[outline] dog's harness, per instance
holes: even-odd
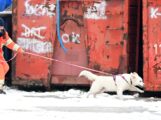
[[[132,85],[132,81],[130,77],[130,83],[128,82],[126,78],[122,75],[120,76],[130,85]]]
[[[130,78],[130,83],[128,82],[126,78],[122,75],[118,75],[121,76],[126,83],[130,85],[132,85],[132,80]],[[116,87],[117,85],[116,80],[116,76],[119,76],[117,75],[113,75],[113,79],[115,83]]]
[[[117,86],[116,81],[116,75],[113,75],[113,79],[116,86]]]

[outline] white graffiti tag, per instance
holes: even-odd
[[[51,42],[45,41],[47,42],[40,41],[34,38],[33,39],[31,38],[18,38],[17,40],[17,44],[19,44],[23,49],[28,50],[39,54],[42,53],[40,54],[47,53],[52,53],[53,51],[53,47]]]
[[[45,15],[50,16],[50,17],[55,15],[54,10],[55,12],[56,6],[55,4],[51,4],[47,6],[44,4],[43,4],[30,5],[29,1],[30,2],[32,0],[26,0],[25,4],[25,8],[26,12],[25,10],[25,15],[30,15],[28,16],[32,15],[39,16],[44,16]]]
[[[161,44],[156,44],[158,43],[154,44],[154,49],[155,55],[158,55],[158,53],[161,54],[159,53],[161,49]]]
[[[36,28],[34,27],[30,28],[28,27],[24,24],[22,24],[22,28],[23,27],[25,31],[21,33],[21,35],[27,37],[31,37],[35,36],[39,38],[39,39],[43,39],[46,37],[42,36],[41,37],[41,32],[42,30],[46,30],[46,27],[44,26]]]
[[[161,12],[159,12],[159,8],[151,8],[150,11],[150,16],[153,20],[153,18],[158,18],[156,17],[161,16]]]
[[[106,13],[106,8],[107,4],[105,0],[101,1],[103,2],[98,3],[94,3],[94,5],[89,7],[88,9],[87,7],[87,11],[84,13],[84,17],[88,19],[106,19],[107,18]]]
[[[73,31],[70,35],[66,34],[66,33],[62,35],[62,39],[64,43],[67,43],[71,42],[76,44],[80,44],[80,40],[79,39],[80,35],[79,34],[75,34]]]

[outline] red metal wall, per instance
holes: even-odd
[[[70,63],[71,64],[87,67],[87,55],[85,43],[86,39],[86,31],[85,24],[83,16],[83,6],[82,1],[72,1],[64,0],[60,2],[61,6],[61,25],[60,29],[61,31],[61,35],[63,42],[65,46],[68,50],[67,53],[64,52],[62,48],[61,48],[57,39],[57,37],[55,43],[54,55],[53,55],[55,59],[63,61],[64,63],[53,62],[52,69],[52,81],[51,79],[52,84],[88,84],[88,82],[83,80],[76,80],[76,77],[79,73],[81,69],[79,67],[75,67],[70,65],[66,65],[65,63]]]
[[[161,41],[160,37],[161,33],[161,1],[159,0],[144,0],[143,7],[143,38],[144,46],[143,44],[144,52],[143,50],[144,56],[144,72],[143,70],[144,75],[145,87],[147,91],[161,91],[161,56]]]
[[[103,1],[105,0],[85,0],[79,1],[61,0],[61,24],[60,28],[61,32],[61,37],[65,46],[68,50],[67,53],[64,52],[59,43],[56,35],[56,19],[55,15],[56,13],[55,8],[56,4],[55,0],[51,0],[44,2],[47,0],[31,0],[21,1],[15,0],[13,8],[13,18],[14,30],[13,28],[14,37],[17,41],[17,43],[25,49],[25,51],[55,59],[62,61],[64,63],[60,63],[55,61],[50,61],[40,58],[26,54],[17,56],[17,58],[13,64],[14,71],[13,75],[14,77],[13,84],[22,84],[26,85],[28,83],[42,83],[48,86],[51,84],[72,84],[76,85],[81,84],[89,84],[88,80],[81,79],[77,79],[78,74],[82,69],[78,67],[75,67],[65,64],[68,63],[107,72],[109,73],[116,74],[126,72],[128,72],[129,60],[130,56],[129,51],[130,47],[128,39],[130,35],[128,30],[132,28],[129,25],[129,19],[131,19],[129,16],[129,6],[133,4],[133,1],[125,0]]]
[[[42,0],[36,1],[38,0],[15,0],[13,4],[13,38],[17,40],[16,41],[26,52],[30,52],[36,54],[37,54],[48,57],[52,57],[53,49],[54,48],[53,44],[55,40],[56,31],[55,24],[55,1],[53,0],[46,1]],[[49,72],[51,68],[51,61],[50,61],[33,56],[26,54],[22,54],[24,55],[18,55],[16,59],[13,63],[13,78],[14,76],[13,84],[36,84],[42,84],[48,86],[48,80],[50,79],[50,75]]]
[[[93,3],[87,6],[86,9],[85,18],[87,26],[87,37],[88,35],[87,42],[88,51],[89,63],[89,67],[108,72],[115,74],[117,73],[121,73],[127,71],[127,53],[126,49],[127,43],[127,38],[126,40],[128,26],[127,21],[128,23],[128,4],[126,0],[118,0],[116,1],[103,1],[99,3]],[[97,9],[96,12],[92,9]],[[93,10],[91,13],[88,11]],[[105,9],[105,11],[102,10]]]
[[[64,53],[56,39],[56,41],[54,54],[54,58],[58,59],[65,62],[82,66],[114,74],[122,73],[128,71],[128,56],[127,52],[128,20],[128,4],[129,6],[128,0],[106,1],[99,0],[95,1],[93,0],[77,1],[73,1],[63,0],[61,3],[61,20],[63,24],[61,26],[61,35],[64,40],[66,38],[63,36],[71,36],[73,32],[79,35],[78,39],[80,43],[76,43],[72,42],[68,39],[64,41],[65,46],[68,50],[68,52]],[[82,69],[64,64],[56,62],[53,63],[52,78],[52,84],[89,84],[89,81],[77,79],[78,74]]]

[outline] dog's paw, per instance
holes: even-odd
[[[133,96],[133,97],[138,98],[139,97],[139,93],[135,93]]]
[[[118,95],[117,94],[116,99],[123,100],[124,100],[124,99],[123,95]]]
[[[144,93],[144,91],[142,90],[139,91],[140,93]]]

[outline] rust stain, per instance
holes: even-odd
[[[114,1],[110,0],[101,1],[95,0],[86,0],[78,1],[61,0],[61,35],[64,41],[65,47],[69,49],[67,55],[63,52],[58,42],[56,34],[56,16],[37,16],[33,15],[29,16],[25,15],[24,1],[19,1],[17,0],[14,4],[19,5],[14,8],[15,12],[13,20],[20,22],[14,24],[15,39],[21,37],[23,30],[20,26],[25,23],[31,28],[34,27],[39,27],[43,26],[47,27],[46,31],[40,32],[42,36],[46,38],[38,41],[52,42],[52,46],[54,50],[53,53],[38,53],[38,54],[54,58],[60,60],[64,62],[68,62],[74,64],[110,73],[115,74],[123,73],[128,71],[128,48],[127,49],[129,36],[128,35],[128,22],[129,16],[128,12],[129,2],[128,0],[118,0]],[[78,81],[76,77],[82,69],[77,68],[54,62],[44,60],[36,58],[32,56],[20,56],[16,59],[16,63],[15,65],[16,69],[15,73],[15,77],[23,79],[27,77],[31,80],[41,79],[45,85],[54,84],[90,84],[86,80]],[[48,0],[44,4],[44,0],[36,1],[38,0],[33,0],[29,2],[31,6],[42,4],[48,9],[52,1],[55,5],[55,0]],[[31,37],[26,39],[37,39],[37,36]],[[26,70],[22,69],[25,67],[29,69]],[[92,16],[97,16],[97,19],[96,19]],[[78,42],[73,42],[73,40],[77,40]],[[55,10],[48,12],[55,12]],[[72,36],[77,36],[77,39],[74,37]],[[37,22],[33,22],[37,20]]]

